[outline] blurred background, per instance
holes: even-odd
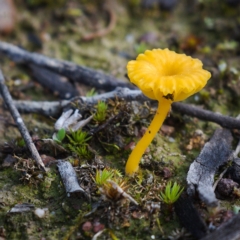
[[[0,0],[0,35],[1,41],[6,41],[17,45],[30,51],[39,52],[51,57],[68,60],[83,65],[97,69],[101,69],[124,80],[126,62],[147,49],[158,48],[169,48],[178,52],[182,52],[193,55],[212,55],[206,64],[210,66],[209,60],[213,62],[216,58],[239,54],[240,28],[240,0],[234,0],[125,0],[95,0],[91,1],[83,0],[57,0],[53,1],[41,0]],[[14,77],[14,73],[5,72],[9,76]]]

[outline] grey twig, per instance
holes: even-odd
[[[80,198],[82,198],[83,197],[88,199],[89,197],[85,191],[80,186],[78,182],[77,176],[75,171],[70,162],[62,160],[58,160],[57,162],[57,166],[63,183],[66,191],[70,198],[71,197],[76,196]]]
[[[117,87],[121,87],[136,88],[130,83],[121,81],[112,76],[96,70],[82,66],[71,63],[72,62],[58,60],[44,56],[44,55],[29,52],[18,47],[14,45],[0,41],[0,53],[7,55],[11,60],[18,63],[29,64],[33,64],[47,69],[60,74],[74,81],[79,82],[86,85],[94,87],[98,89],[103,89],[106,91],[111,91]]]
[[[42,114],[48,116],[53,116],[55,117],[61,115],[62,109],[74,101],[79,100],[79,107],[82,103],[91,105],[95,105],[99,100],[103,101],[107,101],[109,99],[116,99],[114,98],[122,99],[126,101],[138,101],[143,102],[149,100],[148,98],[144,96],[140,90],[132,90],[127,88],[123,88],[119,87],[113,91],[91,97],[76,97],[70,100],[59,101],[55,102],[50,102],[44,101],[40,102],[18,101],[14,102],[16,106],[20,112],[29,113],[37,113]],[[208,110],[205,110],[195,106],[178,102],[174,102],[172,106],[173,111],[190,116],[195,117],[201,120],[214,122],[225,128],[232,129],[240,129],[240,120],[235,118],[218,114]]]
[[[33,158],[41,169],[45,171],[46,171],[45,168],[44,164],[36,148],[28,131],[17,109],[14,104],[11,96],[6,85],[5,86],[5,81],[2,73],[0,69],[0,90],[3,98],[14,120],[17,125],[20,132],[25,142],[31,153]]]
[[[57,101],[50,102],[48,101],[14,101],[15,104],[17,108],[20,112],[27,113],[37,113],[42,114],[46,116],[58,117],[62,112],[63,109],[73,102],[78,100],[80,107],[84,102],[84,104],[89,105],[93,105],[97,104],[98,101],[106,101],[110,99],[115,99],[116,97],[120,99],[124,99],[126,101],[139,101],[141,102],[149,100],[148,98],[144,96],[140,90],[132,90],[127,88],[123,88],[119,87],[113,91],[106,93],[97,95],[90,97],[76,97],[69,100]]]

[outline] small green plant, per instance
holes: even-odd
[[[102,122],[106,119],[108,106],[105,102],[101,101],[99,101],[96,107],[97,109],[97,111],[93,118],[96,122]]]
[[[112,180],[117,181],[118,179],[123,177],[121,172],[117,169],[106,169],[106,168],[101,171],[102,170],[97,170],[96,172],[95,181],[97,185],[101,186],[107,183],[107,180]]]
[[[177,201],[181,194],[184,189],[184,188],[179,185],[177,184],[179,183],[174,182],[173,186],[171,181],[167,183],[166,187],[164,192],[160,192],[160,194],[159,196],[161,200],[167,204],[171,205],[172,204]]]
[[[86,97],[91,97],[95,95],[96,95],[96,93],[95,88],[92,88],[91,90],[86,93]]]
[[[17,138],[16,141],[16,145],[19,147],[24,147],[25,146],[25,142],[23,138],[19,137],[21,138]]]
[[[61,128],[63,129],[57,130],[59,131],[55,134],[57,135],[54,135],[53,140],[57,142],[58,143],[62,143],[62,142],[64,139],[66,135],[66,133],[65,129]]]
[[[91,151],[90,153],[87,147],[87,145],[78,146],[74,146],[70,144],[67,145],[67,146],[69,150],[70,150],[77,155],[77,156],[82,157],[89,159],[91,156]]]
[[[128,187],[125,180],[124,180],[122,175],[120,171],[116,169],[106,169],[106,167],[103,171],[99,170],[96,171],[96,175],[94,180],[98,187],[99,193],[101,193],[104,199],[108,199],[112,200],[117,201],[123,197],[130,196],[124,192]]]
[[[137,54],[144,53],[148,48],[148,46],[143,42],[139,43],[141,44],[136,44],[134,47],[134,49]]]
[[[233,210],[234,214],[238,214],[240,211],[240,206],[234,205],[233,206]]]
[[[67,135],[67,137],[70,142],[70,144],[75,145],[73,146],[78,145],[82,145],[87,144],[85,143],[91,139],[91,138],[92,137],[87,134],[89,133],[79,130],[75,132],[71,132],[71,134],[69,135]]]
[[[104,169],[101,171],[102,170],[97,170],[96,172],[95,181],[98,186],[102,186],[107,183],[107,180],[112,179],[114,175],[114,174],[113,170],[107,170],[106,168]]]
[[[91,152],[89,151],[87,142],[91,139],[91,138],[92,137],[87,134],[89,133],[79,130],[75,132],[71,132],[70,135],[67,135],[69,142],[66,146],[68,149],[80,157],[89,158],[91,157]]]

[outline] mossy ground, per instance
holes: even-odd
[[[239,114],[240,101],[238,88],[240,79],[239,57],[240,47],[239,24],[240,26],[239,8],[215,0],[201,1],[179,1],[178,5],[170,12],[166,12],[156,7],[146,9],[140,6],[140,1],[106,1],[106,5],[110,4],[117,19],[115,27],[107,35],[88,41],[82,41],[83,37],[99,28],[104,28],[108,22],[101,1],[69,1],[65,5],[61,0],[50,4],[51,1],[26,1],[17,0],[16,5],[17,22],[14,30],[10,35],[2,36],[1,40],[13,43],[32,51],[37,51],[54,58],[67,60],[111,74],[125,81],[126,64],[129,59],[134,59],[138,53],[147,49],[167,47],[178,52],[184,52],[202,60],[205,68],[211,71],[212,77],[205,89],[186,101],[193,103],[210,110],[235,117]],[[161,202],[157,194],[163,190],[168,180],[176,181],[185,187],[185,179],[188,168],[204,144],[218,126],[214,124],[173,113],[166,121],[166,125],[172,127],[170,132],[164,131],[157,135],[141,163],[141,170],[135,178],[124,178],[128,186],[127,192],[141,205],[135,206],[124,199],[117,201],[102,201],[93,180],[95,169],[87,169],[84,174],[77,171],[80,180],[88,173],[88,177],[81,181],[82,186],[86,188],[92,196],[91,203],[67,197],[56,166],[51,166],[48,173],[42,179],[38,178],[39,171],[30,181],[21,181],[24,177],[24,171],[18,171],[12,167],[0,167],[0,236],[9,239],[91,239],[97,231],[92,228],[88,231],[83,227],[85,223],[104,225],[104,231],[98,239],[168,239],[169,235],[180,236],[181,227],[175,214],[162,206],[160,210],[152,205]],[[91,159],[83,159],[71,160],[78,170],[78,165],[89,164],[89,168],[98,164],[118,169],[123,173],[125,162],[131,150],[124,148],[131,142],[139,138],[129,132],[138,133],[149,123],[153,115],[153,111],[144,118],[134,115],[130,106],[126,119],[132,121],[122,123],[120,119],[111,122],[107,128],[109,132],[98,133],[98,137],[91,140],[91,147],[98,153]],[[18,66],[1,56],[1,68],[6,77],[8,86],[15,99],[40,100],[51,101],[59,97],[51,93],[32,80],[27,69]],[[40,139],[51,137],[55,120],[33,114],[23,116],[30,132]],[[2,119],[0,123],[0,143],[8,142],[9,146],[17,147],[13,142],[20,136],[16,128],[6,123],[12,122]],[[38,218],[32,211],[19,213],[8,213],[13,206],[22,203],[32,204],[37,208],[47,209],[45,218]],[[78,85],[75,85],[83,96],[92,88]],[[19,158],[26,159],[30,156],[26,152],[18,151],[14,154]],[[6,119],[10,119],[8,112],[1,107],[0,114]],[[228,200],[220,202],[222,206],[232,210]],[[51,149],[46,149],[45,154],[58,158]],[[233,199],[230,204],[240,205],[239,200]],[[0,153],[1,163],[7,154]],[[114,135],[121,136],[121,141],[114,139]],[[203,131],[201,136],[196,134],[199,130]],[[128,104],[122,102],[122,108]],[[94,209],[94,213],[85,216]],[[97,123],[92,122],[89,128]],[[112,114],[110,106],[109,117]]]

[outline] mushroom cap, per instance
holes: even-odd
[[[127,65],[128,74],[130,81],[138,87],[148,97],[160,101],[163,96],[173,101],[181,101],[201,90],[205,86],[211,75],[208,71],[202,69],[202,62],[184,54],[178,54],[175,52],[168,49],[153,49],[152,51],[148,50],[143,54],[139,54],[136,60],[130,61]]]

